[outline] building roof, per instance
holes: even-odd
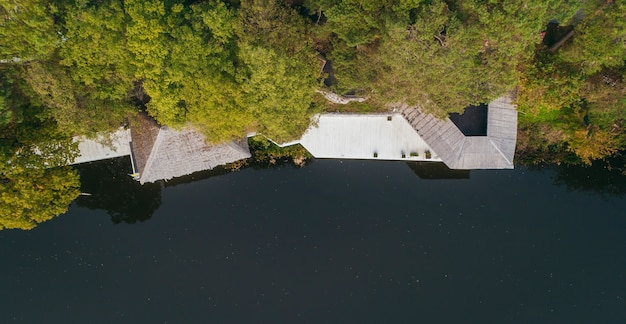
[[[431,150],[429,146],[416,132],[400,113],[391,113],[389,114],[370,114],[366,115],[346,114],[324,114],[316,116],[316,119],[302,137],[299,142],[304,147],[314,156],[318,158],[363,159],[395,160],[408,160],[419,161],[428,160],[441,161],[431,154],[430,159],[426,159],[426,152]]]
[[[135,169],[139,172],[139,170],[144,170],[146,164],[150,156],[151,152],[160,130],[160,127],[153,118],[144,113],[139,113],[131,124],[131,137],[132,139],[131,146],[133,161],[135,165]]]
[[[190,174],[199,171],[212,169],[217,166],[248,158],[251,156],[245,139],[239,142],[232,141],[219,144],[207,144],[204,136],[190,128],[177,131],[164,126],[160,128],[148,115],[142,114],[139,118],[140,127],[133,127],[132,141],[132,152],[141,184]]]
[[[131,140],[130,130],[121,128],[115,132],[110,134],[100,134],[94,139],[83,136],[78,136],[73,138],[73,142],[78,142],[79,156],[75,158],[72,164],[76,164],[112,158],[130,155],[130,148],[129,144]]]
[[[487,115],[487,136],[465,136],[449,118],[441,119],[422,112],[417,107],[401,106],[395,108],[393,113],[383,114],[337,114],[333,113],[317,115],[312,124],[299,141],[285,143],[279,146],[284,146],[299,143],[317,158],[368,159],[428,161],[443,161],[450,169],[502,169],[513,168],[517,129],[517,112],[509,97],[503,97],[489,103]]]
[[[514,167],[513,160],[515,150],[517,130],[517,112],[509,97],[503,97],[493,101],[488,105],[487,124],[487,136],[465,136],[449,118],[439,119],[431,115],[423,113],[416,107],[403,106],[398,109],[420,136],[433,150],[442,161],[452,169],[509,169]]]

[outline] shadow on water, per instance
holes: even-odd
[[[82,164],[75,166],[80,175],[81,185],[81,191],[88,195],[80,195],[75,202],[80,206],[92,209],[99,209],[107,211],[113,223],[131,223],[142,222],[151,218],[152,214],[161,206],[161,183],[141,185],[129,176],[131,172],[130,157],[117,158]]]
[[[470,179],[470,170],[453,170],[447,167],[444,163],[438,162],[406,162],[407,165],[419,178],[424,179]]]
[[[186,184],[202,180],[227,174],[234,172],[221,166],[218,166],[211,170],[200,171],[189,175],[174,178],[167,181],[160,181],[156,183],[162,183],[164,187],[173,187],[173,186]]]

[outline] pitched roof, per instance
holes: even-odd
[[[439,119],[431,115],[421,112],[418,108],[404,106],[399,109],[401,113],[422,138],[448,167],[455,169],[505,169],[514,168],[513,159],[515,151],[517,128],[517,112],[509,97],[501,97],[488,104],[487,129],[487,136],[465,136],[449,118]]]
[[[131,136],[132,140],[131,144],[131,148],[136,170],[143,170],[147,162],[160,129],[160,127],[153,118],[149,117],[146,113],[139,113],[134,121],[135,123],[131,125]]]
[[[140,126],[133,136],[132,148],[141,184],[190,174],[199,171],[212,169],[217,166],[251,157],[246,139],[239,142],[232,141],[219,144],[207,144],[203,135],[189,128],[178,131],[164,126],[160,127],[147,116],[140,117]]]

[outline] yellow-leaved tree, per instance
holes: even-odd
[[[41,113],[41,109],[27,105],[24,109],[24,118],[19,122],[12,121],[0,128],[0,229],[32,229],[39,223],[46,221],[67,211],[68,206],[79,194],[80,185],[78,175],[72,168],[67,166],[68,162],[72,161],[77,154],[77,144],[73,143],[71,137],[60,131],[55,121],[48,118],[41,119],[36,116]],[[12,104],[16,104],[16,98],[10,98]]]

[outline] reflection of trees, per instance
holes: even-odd
[[[598,161],[594,161],[590,166],[582,165],[562,165],[556,168],[555,183],[561,185],[565,185],[569,190],[590,191],[603,195],[620,195],[626,193],[626,156],[622,153],[609,159]]]
[[[114,223],[124,222],[129,223],[141,222],[149,219],[161,204],[161,183],[150,183],[142,185],[127,174],[131,174],[130,157],[124,157],[83,164],[76,167],[80,175],[82,192],[91,195],[83,195],[76,199],[77,205],[93,209],[105,209]]]

